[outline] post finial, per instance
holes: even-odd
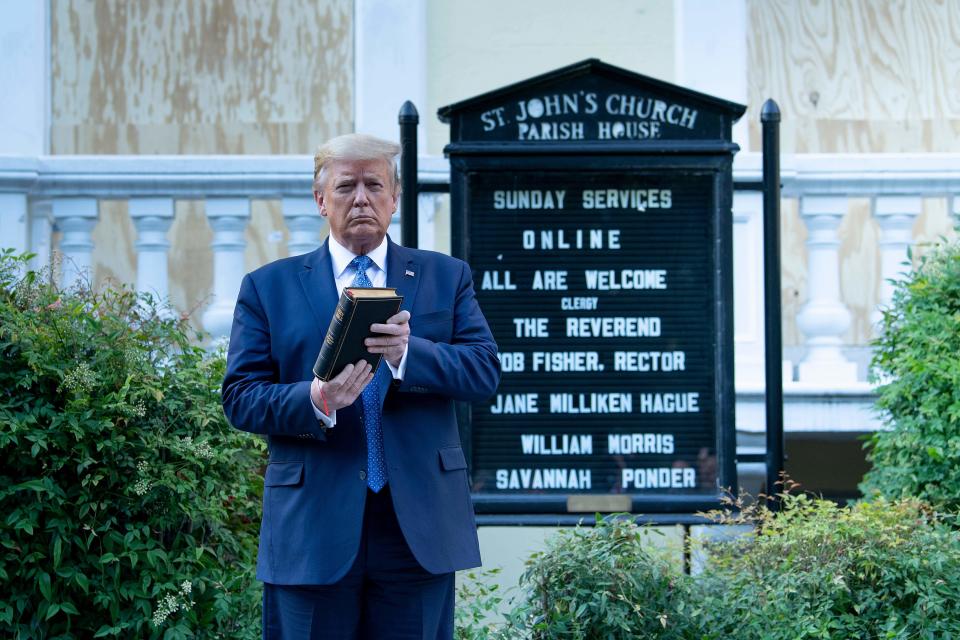
[[[772,99],[767,99],[764,103],[761,110],[761,122],[779,122],[781,119],[781,113],[778,104]]]
[[[409,99],[403,103],[400,109],[398,119],[398,124],[419,124],[419,114],[414,104]]]

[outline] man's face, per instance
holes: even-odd
[[[358,255],[365,254],[379,245],[385,236],[393,213],[397,210],[398,199],[390,164],[384,159],[376,160],[331,160],[325,168],[325,181],[322,191],[315,191],[314,195],[321,215],[327,218],[331,234],[343,246]]]

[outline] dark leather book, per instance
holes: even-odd
[[[321,381],[327,381],[337,375],[349,364],[354,364],[361,360],[371,363],[374,372],[382,359],[382,354],[370,354],[364,343],[365,339],[376,334],[370,333],[370,326],[375,323],[383,323],[398,312],[403,298],[392,288],[357,288],[353,287],[344,289],[332,318],[321,348],[312,371]]]

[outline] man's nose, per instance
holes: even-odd
[[[360,207],[369,205],[369,200],[367,190],[364,185],[358,185],[355,192],[354,202],[354,206]]]

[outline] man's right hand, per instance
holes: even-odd
[[[316,407],[328,415],[332,412],[344,407],[350,406],[373,379],[372,365],[362,360],[355,364],[347,365],[341,373],[327,382],[321,382],[318,378],[314,378],[311,387],[311,400]]]

